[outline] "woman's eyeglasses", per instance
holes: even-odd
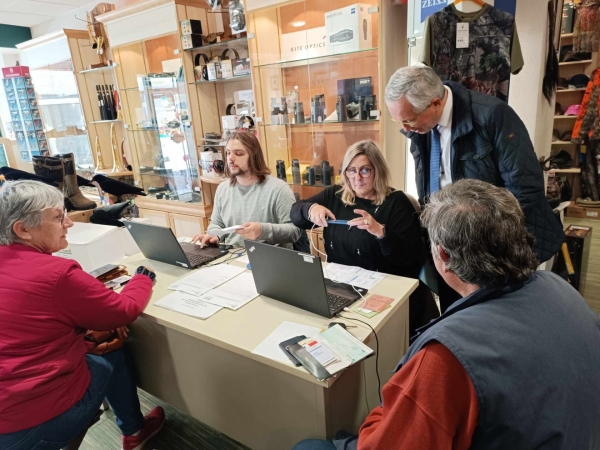
[[[43,220],[48,220],[59,221],[62,227],[63,226],[65,225],[65,221],[68,216],[66,207],[64,210],[63,208],[63,213],[58,217],[57,217],[50,219],[45,219]]]
[[[366,178],[370,177],[373,170],[373,168],[364,166],[358,169],[357,169],[353,167],[347,168],[345,172],[348,178],[354,178],[360,173],[361,178]]]

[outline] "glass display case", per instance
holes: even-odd
[[[191,122],[185,81],[181,73],[181,59],[179,55],[179,39],[177,35],[168,35],[162,37],[140,41],[113,49],[113,55],[118,64],[116,71],[123,118],[130,148],[131,164],[136,185],[142,188],[148,195],[144,200],[161,201],[151,206],[156,209],[162,204],[177,202],[199,205],[202,201],[202,193],[199,185],[197,156]]]
[[[31,69],[31,75],[37,96],[43,125],[51,155],[73,153],[75,158],[78,171],[88,172],[94,168],[94,161],[87,131],[87,126],[71,61],[67,60],[62,62],[47,65]]]
[[[358,3],[348,0],[321,2],[317,0],[307,0],[249,14],[249,23],[254,25],[251,49],[255,78],[261,85],[254,90],[260,94],[257,98],[257,116],[263,116],[259,125],[261,139],[271,171],[283,179],[282,160],[285,167],[285,178],[301,198],[308,197],[337,182],[344,154],[349,146],[359,140],[371,139],[381,144],[380,109],[380,50],[378,46],[379,27],[377,1]]]

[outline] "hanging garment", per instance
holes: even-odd
[[[599,48],[600,32],[600,0],[579,0],[574,2],[576,10],[576,20],[573,33],[573,50],[576,52],[597,52]]]
[[[479,11],[472,13],[459,12],[453,3],[438,12],[428,17],[425,26],[423,48],[420,61],[434,69],[443,81],[450,80],[459,82],[469,89],[492,95],[504,101],[508,101],[508,97],[510,74],[517,74],[522,68],[524,64],[517,33],[514,16],[487,4]],[[457,48],[457,23],[469,23],[468,48]]]
[[[598,103],[600,99],[600,69],[595,69],[589,82],[588,82],[581,106],[573,129],[571,141],[576,144],[582,144],[586,143],[586,138],[593,140],[600,140],[600,112]]]

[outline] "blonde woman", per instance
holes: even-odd
[[[291,210],[291,220],[298,228],[324,227],[324,240],[328,261],[417,279],[425,259],[425,248],[422,242],[419,221],[412,203],[404,193],[393,189],[390,185],[391,179],[388,167],[376,143],[368,140],[355,143],[347,150],[342,165],[340,184],[328,188],[308,199],[294,203]],[[411,332],[423,323],[426,306],[426,289],[422,286],[411,298]],[[348,225],[328,224],[327,219],[348,220]]]

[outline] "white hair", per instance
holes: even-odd
[[[20,241],[13,230],[13,225],[20,220],[26,227],[31,228],[38,226],[42,223],[42,214],[45,209],[52,208],[64,208],[64,201],[63,194],[56,188],[38,181],[26,180],[21,180],[17,181],[9,181],[4,184],[0,190],[0,246],[7,246]]]
[[[399,69],[392,75],[385,89],[385,98],[386,102],[394,102],[405,96],[416,114],[422,113],[431,103],[436,98],[443,99],[445,95],[445,89],[442,81],[434,70],[424,65],[417,65]]]

